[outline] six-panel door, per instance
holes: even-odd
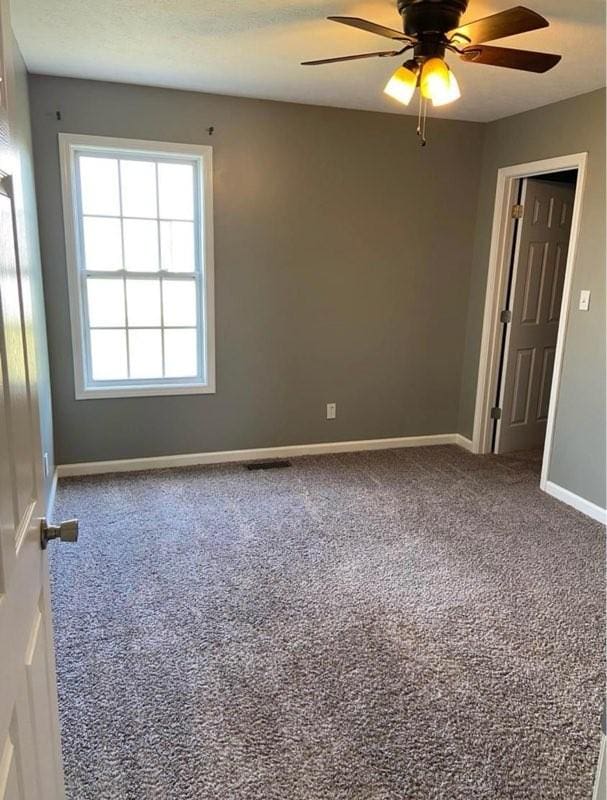
[[[27,274],[21,271],[16,243],[14,206],[11,179],[6,176],[0,182],[0,800],[63,800],[64,790],[60,751],[55,674],[46,556],[40,547],[40,518],[43,512],[41,468],[42,464],[36,388],[36,367],[33,351],[30,288]]]
[[[567,184],[531,178],[524,181],[523,196],[524,215],[518,229],[514,258],[510,306],[512,317],[506,336],[500,403],[502,415],[497,427],[496,452],[501,453],[542,447],[545,438],[565,272],[571,226],[575,187]]]

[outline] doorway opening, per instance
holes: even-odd
[[[541,467],[541,487],[545,490],[548,477],[570,298],[573,266],[580,223],[586,160],[585,153],[499,169],[498,178],[476,400],[473,445],[476,453],[505,453],[524,450],[534,452]]]
[[[517,202],[512,209],[513,233],[505,291],[505,301],[500,317],[502,333],[493,419],[492,452],[498,454],[524,450],[535,453],[541,458],[544,446],[565,274],[577,180],[577,169],[518,179],[515,184]]]

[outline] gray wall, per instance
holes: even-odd
[[[302,443],[451,432],[457,429],[463,347],[483,132],[480,124],[431,120],[429,147],[419,148],[413,118],[34,75],[30,87],[55,419],[57,459],[60,463]],[[75,401],[74,396],[57,139],[58,131],[214,145],[215,166],[217,395]],[[338,420],[325,420],[325,403],[338,403]],[[205,131],[215,125],[212,139]]]
[[[29,275],[31,281],[33,309],[33,340],[36,358],[38,400],[40,416],[42,451],[48,453],[49,463],[49,474],[45,481],[45,496],[49,496],[54,468],[52,412],[44,303],[37,220],[28,92],[27,72],[16,41],[11,34],[9,66],[7,73],[7,85],[10,133],[14,159],[14,187],[18,246],[22,269]]]
[[[585,151],[589,154],[580,236],[575,264],[560,394],[557,411],[553,455],[548,479],[603,507],[606,503],[605,445],[606,437],[605,378],[605,267],[606,263],[605,242],[605,91],[600,90],[487,125],[468,310],[466,344],[463,362],[459,431],[469,437],[472,433],[478,364],[497,171],[501,167]],[[581,288],[592,291],[590,312],[580,312],[577,307]]]

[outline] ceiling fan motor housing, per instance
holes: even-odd
[[[415,48],[415,55],[419,58],[443,57],[445,51],[444,42],[446,33],[459,26],[460,18],[467,8],[469,0],[398,0],[397,4],[399,12],[403,16],[405,34],[417,38],[420,42]]]

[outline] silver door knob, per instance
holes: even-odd
[[[40,527],[41,535],[41,548],[46,549],[49,540],[58,539],[63,542],[75,543],[78,539],[79,523],[77,519],[67,520],[62,522],[57,525],[49,524],[45,518],[42,518]]]

